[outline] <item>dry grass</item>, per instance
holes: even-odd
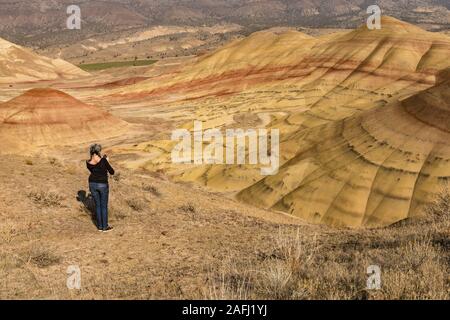
[[[142,188],[143,190],[152,194],[157,197],[160,197],[161,195],[161,193],[159,191],[155,186],[147,184],[144,184]]]
[[[395,261],[398,265],[386,270],[384,278],[385,287],[384,290],[385,296],[390,299],[449,299],[448,267],[445,256],[440,248],[433,245],[431,239],[423,239],[421,240],[415,240],[402,246],[398,250]]]
[[[194,205],[190,203],[183,205],[179,207],[180,210],[187,213],[194,214],[196,213],[196,210]]]
[[[47,207],[61,207],[64,199],[65,198],[55,192],[49,191],[33,191],[28,194],[28,197],[35,203],[42,206]]]
[[[251,276],[254,271],[244,267],[245,265],[238,266],[233,259],[228,259],[223,262],[219,275],[210,270],[209,273],[208,279],[211,284],[204,294],[206,299],[221,300],[246,300],[250,298],[249,294],[252,289],[250,286],[252,282]]]
[[[27,262],[31,263],[36,266],[40,268],[45,268],[54,265],[58,264],[61,262],[61,258],[57,256],[47,249],[40,247],[32,247],[26,254],[26,258]]]
[[[50,159],[48,160],[50,164],[54,166],[61,165],[61,161],[60,161],[57,159],[53,157],[50,157],[52,158],[48,158]]]
[[[11,243],[14,239],[19,233],[20,231],[15,224],[6,221],[0,225],[0,242],[5,243]]]
[[[331,229],[324,226],[298,225],[292,220],[275,221],[271,213],[240,204],[224,197],[170,182],[158,177],[134,175],[122,168],[124,174],[119,184],[111,183],[110,216],[114,231],[108,234],[98,233],[90,217],[92,210],[75,198],[81,190],[87,188],[85,169],[75,165],[76,175],[69,175],[65,166],[54,166],[46,159],[33,158],[33,176],[23,175],[29,171],[24,158],[0,160],[5,179],[0,179],[0,185],[4,191],[0,196],[0,276],[7,284],[0,288],[0,298],[133,299],[369,299],[449,299],[449,220],[447,196],[443,192],[427,210],[427,218],[400,223],[390,227],[370,230]],[[73,264],[79,265],[83,273],[82,290],[75,292],[66,289],[66,267]],[[381,290],[366,290],[367,268],[370,264],[381,267]],[[38,184],[42,190],[54,190],[54,181],[46,179],[50,174],[57,174],[66,185],[57,192],[23,192],[23,186],[31,191]],[[163,197],[154,197],[150,187],[146,193],[143,185],[156,186]]]
[[[430,205],[426,209],[426,215],[425,221],[434,223],[443,224],[446,226],[448,226],[450,222],[450,191],[448,186],[444,186],[438,194],[435,201]]]
[[[78,167],[76,165],[72,164],[66,164],[64,165],[65,173],[66,173],[70,175],[76,175],[78,171]]]
[[[120,182],[122,178],[122,177],[121,173],[114,173],[116,174],[112,176],[113,180],[116,182]]]
[[[137,212],[141,212],[145,209],[146,205],[145,201],[141,199],[137,198],[133,198],[125,200],[127,204],[133,211]]]
[[[191,220],[196,220],[197,215],[197,211],[194,205],[190,203],[188,203],[179,207],[179,211],[180,210],[186,214]]]
[[[312,238],[301,236],[299,232],[285,231],[281,229],[273,239],[273,251],[258,254],[258,263],[253,260],[239,267],[224,267],[216,272],[216,276],[211,276],[210,286],[208,298],[236,298],[243,297],[253,299],[444,299],[450,299],[449,258],[449,233],[448,222],[450,218],[449,203],[449,193],[443,192],[437,197],[436,201],[427,208],[428,215],[426,219],[414,220],[396,226],[371,230],[330,230]],[[378,265],[381,269],[381,290],[367,290],[367,280],[369,276],[366,271],[370,265]],[[236,280],[236,275],[245,275],[244,279],[240,276],[240,282]],[[245,283],[244,287],[235,284]]]

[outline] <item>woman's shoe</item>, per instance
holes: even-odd
[[[114,229],[112,228],[114,227],[108,226],[107,228],[102,231],[104,232],[108,232]]]

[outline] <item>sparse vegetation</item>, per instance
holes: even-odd
[[[0,242],[7,243],[11,243],[14,239],[19,233],[19,231],[15,226],[10,223],[4,223],[0,225]]]
[[[129,67],[146,66],[154,64],[158,60],[135,60],[137,59],[130,61],[108,62],[103,63],[83,64],[79,65],[79,66],[82,70],[90,72],[91,71],[99,71],[112,68]]]
[[[43,248],[33,248],[28,252],[28,256],[27,261],[35,265],[40,268],[45,268],[50,266],[55,265],[60,263],[61,259],[48,250]]]
[[[147,184],[144,184],[142,188],[143,188],[144,191],[149,192],[155,196],[160,198],[161,194],[155,186]]]
[[[446,191],[438,196],[436,201],[427,208],[440,219],[433,218],[433,223],[424,225],[422,220],[415,220],[396,226],[371,230],[335,230],[312,239],[299,236],[298,232],[294,234],[280,232],[275,237],[273,250],[265,254],[259,254],[257,266],[251,261],[238,267],[226,266],[216,272],[215,276],[211,276],[210,287],[207,294],[207,298],[237,298],[242,297],[254,299],[449,299],[450,283],[448,276],[450,270],[449,259],[450,253],[446,240],[450,234],[446,223],[450,215],[448,203],[449,195]],[[367,290],[366,285],[367,277],[366,270],[369,265],[380,265],[382,286],[380,290]]]
[[[143,199],[138,199],[134,198],[132,199],[127,199],[126,202],[129,207],[134,211],[138,212],[142,212],[144,209],[146,205],[145,201],[141,200]]]
[[[116,174],[112,176],[113,180],[117,182],[120,182],[121,178],[122,178],[121,173],[114,173]]]
[[[448,225],[450,222],[450,191],[448,186],[444,186],[437,196],[434,202],[426,208],[426,219],[429,221],[439,223],[443,223]]]
[[[195,207],[192,203],[188,203],[178,207],[180,208],[178,209],[187,214],[187,215],[191,220],[195,220],[197,215],[197,211]]]
[[[421,219],[412,219],[389,227],[368,230],[336,229],[308,225],[294,226],[247,216],[241,212],[242,207],[230,207],[236,203],[210,197],[210,193],[197,193],[187,196],[179,191],[183,187],[150,175],[144,178],[126,173],[127,180],[111,186],[110,219],[116,231],[109,235],[108,257],[104,257],[104,237],[96,232],[95,225],[84,211],[92,212],[86,207],[87,201],[73,208],[69,204],[73,195],[73,204],[77,204],[75,197],[86,176],[80,174],[84,168],[74,167],[76,175],[68,175],[64,167],[54,166],[48,161],[40,162],[33,158],[39,178],[49,172],[55,172],[73,182],[59,192],[29,192],[21,196],[41,206],[49,206],[56,215],[37,216],[30,208],[29,201],[22,201],[18,210],[20,218],[15,221],[4,205],[1,230],[0,276],[8,275],[10,287],[0,291],[0,297],[11,297],[13,292],[20,297],[43,297],[47,296],[69,298],[62,282],[49,276],[61,261],[96,266],[108,263],[119,275],[108,285],[103,279],[110,276],[97,267],[93,277],[84,281],[80,298],[100,298],[104,296],[133,299],[141,297],[231,299],[448,299],[450,283],[448,279],[450,255],[448,247],[449,229],[448,192],[444,189],[426,210],[427,214]],[[381,267],[381,290],[367,290],[367,268],[370,264]],[[147,296],[148,288],[138,281],[142,275],[151,277],[154,269],[168,274],[166,278],[155,281],[156,286]],[[160,184],[164,184],[165,196],[147,202],[145,192],[153,193]],[[167,272],[167,263],[192,272],[192,283],[178,268]],[[12,189],[7,180],[0,181],[7,193]],[[29,169],[22,159],[18,173]],[[63,210],[58,209],[64,198],[68,205]],[[14,162],[8,159],[1,162],[5,166]],[[43,181],[39,184],[49,186],[53,183]],[[26,181],[27,177],[19,176],[20,182]],[[61,248],[61,254],[51,248]],[[129,273],[130,267],[138,272]],[[188,265],[183,263],[189,255]],[[51,245],[45,245],[51,239]],[[153,242],[148,239],[160,239]]]
[[[57,158],[51,157],[52,158],[48,158],[50,159],[48,160],[50,164],[56,166],[56,165],[60,165],[62,164]]]
[[[51,191],[41,191],[37,192],[33,191],[28,194],[28,197],[35,203],[45,207],[60,207],[62,206],[62,202],[64,199],[62,196],[55,192]]]
[[[189,203],[188,204],[182,205],[179,209],[187,213],[192,213],[192,214],[196,213],[196,210],[193,204]]]

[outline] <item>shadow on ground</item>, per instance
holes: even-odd
[[[89,215],[92,222],[95,226],[97,225],[96,218],[96,209],[94,200],[91,194],[90,193],[88,194],[85,190],[81,190],[77,192],[77,194],[76,199],[83,204],[85,212]]]

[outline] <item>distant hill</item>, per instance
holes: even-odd
[[[88,73],[69,63],[60,59],[52,59],[36,54],[30,50],[7,41],[0,38],[0,83],[5,83],[26,82],[40,80],[52,80],[60,78],[68,79],[88,75]]]
[[[450,38],[441,34],[428,32],[410,24],[391,17],[382,17],[382,30],[370,30],[364,25],[350,32],[340,32],[315,38],[293,31],[282,32],[262,31],[232,43],[200,58],[164,82],[149,79],[117,90],[110,100],[115,102],[144,99],[164,108],[175,119],[184,119],[184,128],[192,128],[192,120],[203,120],[203,127],[275,128],[280,130],[280,170],[275,176],[262,177],[257,166],[210,165],[182,166],[171,163],[172,141],[164,140],[144,144],[140,147],[146,152],[161,155],[143,165],[150,170],[163,170],[178,180],[193,181],[220,192],[237,192],[240,200],[254,205],[286,212],[315,223],[352,226],[385,226],[422,212],[422,205],[430,202],[450,175],[449,160],[448,78]]]
[[[3,142],[1,153],[20,152],[25,150],[29,153],[33,152],[36,148],[44,146],[49,147],[81,143],[108,138],[122,134],[127,129],[127,123],[115,117],[102,109],[84,103],[63,92],[52,89],[32,89],[15,98],[0,104],[0,137]]]
[[[284,144],[295,143],[304,145],[298,149],[296,155],[287,162],[276,176],[263,179],[240,193],[238,197],[246,202],[290,213],[314,223],[324,223],[337,226],[358,226],[372,227],[385,226],[407,218],[414,217],[423,213],[423,204],[430,203],[447,184],[450,176],[450,168],[447,164],[450,160],[450,80],[446,71],[446,80],[436,86],[402,101],[397,101],[385,106],[376,106],[367,111],[339,121],[305,131],[302,138],[294,137]],[[309,143],[301,143],[305,139]]]
[[[160,25],[202,26],[226,22],[239,24],[249,31],[253,31],[279,25],[347,28],[353,28],[361,24],[366,18],[366,8],[377,2],[384,13],[431,30],[449,30],[450,1],[444,0],[381,0],[377,1],[355,0],[258,0],[127,0],[80,0],[76,2],[81,8],[83,21],[81,33],[66,29],[66,7],[74,2],[70,0],[0,0],[0,31],[2,36],[17,43],[43,47],[59,43],[66,43],[116,31]]]

